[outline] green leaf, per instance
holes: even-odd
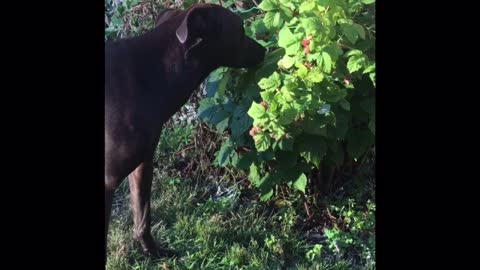
[[[303,122],[302,121],[302,126],[304,130],[305,133],[310,134],[323,136],[327,136],[327,130],[326,126],[327,122],[326,117],[322,115],[316,115],[314,116],[306,116]]]
[[[255,145],[258,151],[259,152],[263,152],[269,149],[269,148],[271,144],[271,139],[269,135],[266,133],[265,132],[255,135]]]
[[[272,22],[272,26],[273,28],[277,28],[281,27],[281,26],[283,22],[283,18],[282,20],[281,14],[280,12],[276,12],[273,18]]]
[[[277,12],[275,12],[271,11],[273,12],[268,12],[266,13],[264,18],[263,19],[264,25],[269,29],[275,28],[274,27],[274,19],[276,14],[280,14]]]
[[[350,73],[352,73],[359,70],[364,66],[366,65],[366,56],[364,55],[355,55],[351,57],[350,57],[347,63],[347,67]]]
[[[261,79],[259,83],[258,84],[261,89],[268,90],[273,90],[277,89],[280,85],[281,84],[281,80],[280,75],[276,72],[274,72],[270,77]]]
[[[318,168],[321,160],[325,155],[327,151],[327,145],[324,138],[319,136],[311,135],[307,134],[303,134],[296,140],[298,143],[298,150],[305,158],[309,162],[313,163]]]
[[[271,188],[267,190],[261,192],[261,195],[260,200],[265,202],[266,201],[270,199],[272,197],[273,193],[273,189]]]
[[[320,88],[320,91],[322,100],[329,102],[335,103],[346,97],[347,94],[346,89],[342,88],[335,84],[328,84]]]
[[[329,53],[325,51],[323,51],[322,54],[322,63],[323,69],[326,73],[330,73],[332,69],[332,59]]]
[[[260,179],[259,170],[255,163],[252,163],[250,166],[249,176],[248,177],[251,182],[255,185],[258,184],[258,183]]]
[[[232,153],[234,153],[233,145],[231,140],[229,139],[223,143],[217,155],[216,156],[215,162],[218,166],[223,167],[229,164],[229,159]]]
[[[293,66],[293,65],[295,62],[296,61],[294,57],[291,57],[287,55],[285,55],[279,62],[278,64],[283,67],[283,68],[288,69]]]
[[[359,35],[362,39],[365,39],[365,32],[364,28],[360,25],[358,24],[354,24],[353,26]]]
[[[279,35],[278,46],[286,49],[291,45],[297,43],[300,45],[300,43],[298,39],[296,37],[290,30],[286,25],[280,30]]]
[[[307,184],[307,178],[305,174],[303,173],[302,173],[299,178],[295,180],[294,184],[293,182],[293,187],[298,190],[302,192],[303,193],[305,193],[305,189]]]
[[[321,82],[324,78],[323,74],[319,68],[312,68],[308,74],[307,79],[308,80],[312,82],[317,83]]]
[[[258,9],[259,8],[264,11],[270,11],[274,10],[278,8],[278,3],[276,1],[272,0],[264,0],[258,5]]]
[[[198,117],[203,121],[208,123],[211,119],[214,114],[219,111],[220,107],[221,106],[218,106],[213,98],[206,98],[199,102],[200,105],[198,111]]]
[[[358,39],[359,35],[356,28],[355,29],[354,25],[348,24],[344,24],[343,28],[343,32],[349,41],[353,44],[355,44]]]
[[[251,151],[241,156],[240,157],[237,161],[233,163],[236,169],[246,170],[247,169],[251,166],[256,157],[256,153],[255,151]]]
[[[367,4],[371,4],[375,2],[375,0],[361,0],[362,3]]]
[[[297,115],[297,110],[296,110],[292,107],[289,105],[287,105],[282,107],[279,118],[278,119],[278,123],[282,125],[287,125],[294,121],[294,120]]]
[[[370,65],[366,68],[365,69],[363,72],[363,74],[368,73],[375,72],[375,63],[374,63]]]
[[[243,106],[238,106],[235,110],[231,119],[231,123],[230,127],[232,134],[231,134],[234,139],[236,139],[240,137],[244,132],[248,131],[253,122],[251,118],[247,115],[247,107]]]
[[[301,4],[299,8],[299,13],[303,13],[305,12],[312,11],[315,7],[315,2],[310,0],[311,1],[306,1]]]
[[[219,97],[220,96],[224,96],[225,94],[226,87],[228,82],[229,82],[231,77],[231,73],[230,72],[226,72],[228,73],[225,73],[218,86],[218,88],[215,94],[215,96]]]
[[[321,6],[326,7],[330,4],[330,0],[317,0],[318,4]]]
[[[229,115],[230,114],[222,110],[221,110],[212,114],[210,121],[209,121],[211,125],[216,125],[220,122],[226,119],[228,119]]]
[[[304,29],[305,33],[315,35],[320,32],[321,34],[322,25],[320,20],[316,17],[306,17],[308,18],[303,18],[300,20]],[[311,46],[311,50],[314,47],[316,46]]]
[[[349,57],[356,55],[363,55],[363,52],[361,50],[353,49],[346,53],[346,56]]]
[[[216,126],[217,131],[221,133],[222,133],[227,129],[229,122],[229,118],[225,118],[225,119],[219,122]]]
[[[253,101],[251,106],[247,113],[248,115],[254,119],[263,119],[268,117],[268,116],[263,106]]]
[[[262,91],[260,94],[262,98],[262,100],[268,103],[269,104],[271,103],[275,95],[276,91],[274,90],[265,90],[267,91]]]

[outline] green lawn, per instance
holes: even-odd
[[[109,253],[107,269],[375,269],[374,190],[375,179],[371,175],[365,174],[346,185],[345,190],[340,190],[318,203],[317,207],[310,205],[314,218],[307,220],[303,204],[293,205],[284,199],[273,203],[262,203],[245,178],[215,167],[205,159],[209,151],[214,152],[215,141],[210,151],[198,136],[208,137],[205,131],[201,131],[190,126],[165,129],[159,146],[152,193],[152,232],[157,241],[178,252],[178,257],[155,260],[141,256],[132,241],[132,220],[128,202],[128,184],[125,180],[118,190],[113,209],[109,237]]]

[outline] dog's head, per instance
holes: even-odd
[[[206,4],[196,4],[184,12],[184,16],[180,24],[176,30],[176,35],[180,43],[185,45],[189,54],[202,54],[203,57],[209,57],[213,61],[222,66],[238,68],[249,68],[257,65],[263,61],[265,55],[266,49],[245,34],[242,20],[235,14],[224,8],[216,5]]]

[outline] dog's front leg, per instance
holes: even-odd
[[[129,183],[134,225],[133,231],[135,240],[139,242],[143,251],[144,252],[149,255],[157,255],[157,248],[151,233],[151,229],[150,224],[151,220],[150,215],[150,206],[151,190],[153,175],[153,157],[147,159],[136,168],[129,176]]]

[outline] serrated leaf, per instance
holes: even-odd
[[[229,119],[228,117],[216,124],[216,130],[221,133],[223,133],[227,128],[229,123]]]
[[[286,49],[291,45],[299,42],[287,26],[285,26],[280,30],[279,35],[278,46]]]
[[[348,69],[350,73],[352,73],[361,69],[366,63],[366,57],[363,55],[355,55],[351,57],[350,57],[347,63],[347,69]]]
[[[263,101],[267,102],[267,104],[270,104],[272,101],[275,95],[276,91],[274,90],[265,90],[267,91],[263,91],[259,94],[261,95]]]
[[[255,145],[257,149],[258,152],[263,152],[269,149],[269,148],[271,144],[271,139],[269,135],[267,133],[263,132],[262,133],[255,135]]]
[[[353,44],[355,44],[359,37],[359,33],[358,33],[356,28],[351,24],[344,24],[343,27],[343,32],[348,40]]]
[[[330,54],[325,51],[323,51],[322,54],[322,63],[323,69],[326,73],[330,73],[332,69],[332,59],[330,55]]]
[[[247,115],[245,110],[240,109],[236,108],[238,109],[235,111],[233,116],[231,120],[231,125],[230,127],[232,134],[231,134],[234,139],[238,138],[245,132],[249,130],[249,128],[252,124],[252,119]],[[237,110],[241,110],[242,112],[241,114],[236,112],[238,111]]]
[[[324,138],[320,136],[305,134],[303,134],[297,138],[298,146],[298,150],[307,161],[313,163],[318,168],[319,164],[321,160],[325,155],[327,151],[327,145]]]
[[[277,89],[280,85],[281,84],[281,80],[280,75],[276,72],[275,71],[272,75],[267,78],[262,78],[258,84],[261,89],[268,90],[273,90]]]
[[[368,73],[374,72],[376,67],[376,64],[374,63],[370,65],[366,68],[365,69],[363,72],[363,74]]]
[[[258,9],[259,8],[264,11],[270,11],[274,10],[278,8],[278,3],[276,1],[270,0],[264,0],[258,5]]]
[[[312,68],[308,74],[307,79],[308,80],[312,82],[317,83],[321,82],[324,78],[324,76],[320,69],[318,68]]]
[[[315,90],[316,89],[320,88],[321,98],[323,100],[328,102],[335,103],[346,97],[347,94],[346,89],[342,88],[335,84],[329,84],[319,88],[321,87],[315,87]]]
[[[304,29],[305,33],[310,34],[316,35],[319,32],[321,32],[321,26],[322,28],[321,21],[316,17],[308,17],[300,20]],[[315,47],[312,43],[311,45],[311,49]]]
[[[281,125],[287,125],[294,121],[294,120],[297,115],[297,110],[296,110],[292,107],[288,105],[282,107],[279,118],[278,119],[278,123]]]
[[[264,24],[268,29],[272,29],[274,24],[274,20],[275,14],[278,14],[278,12],[271,11],[266,13],[263,19]]]
[[[206,87],[206,96],[209,97],[213,97],[215,95],[219,85],[220,85],[220,80],[216,81],[208,81]]]
[[[220,108],[216,103],[214,99],[212,98],[206,98],[199,102],[200,105],[198,111],[198,117],[203,121],[209,123],[212,117]]]
[[[268,116],[263,106],[255,102],[252,102],[252,104],[250,108],[247,113],[247,114],[255,120],[257,120],[266,119]]]
[[[230,139],[223,143],[217,155],[216,156],[215,162],[218,166],[223,167],[224,167],[229,164],[230,155],[234,152],[233,145]]]
[[[302,121],[302,126],[304,130],[305,133],[310,134],[323,136],[327,136],[327,119],[325,116],[321,115],[317,115],[313,116],[307,116],[305,117],[303,123]]]
[[[347,57],[350,57],[356,55],[363,55],[363,52],[359,50],[355,49],[353,49],[349,51],[346,54]]]
[[[278,28],[281,27],[281,26],[283,22],[283,18],[282,20],[281,14],[280,12],[276,12],[274,15],[272,23],[272,27],[274,28]]]
[[[283,68],[288,69],[293,66],[293,65],[295,62],[295,58],[287,55],[285,55],[279,62],[278,64],[283,67]]]
[[[365,39],[365,31],[363,27],[364,26],[362,26],[358,24],[353,24],[353,26],[357,32],[359,36],[363,39]]]
[[[261,195],[260,200],[262,201],[266,201],[270,199],[272,197],[273,193],[273,189],[271,188],[269,189],[262,192],[261,191]]]
[[[255,185],[256,182],[257,184],[260,179],[259,170],[259,169],[254,162],[250,166],[249,175],[248,177],[251,182]]]
[[[302,173],[299,178],[294,181],[293,186],[296,189],[302,192],[303,193],[305,193],[305,189],[307,184],[307,178],[305,174],[303,173]]]
[[[255,151],[251,151],[239,157],[237,161],[231,163],[236,167],[234,168],[239,169],[244,170],[249,168],[252,164],[256,157],[256,153]]]
[[[315,2],[313,1],[306,1],[302,3],[299,8],[299,12],[302,13],[306,12],[311,11],[315,8]]]
[[[317,52],[319,53],[313,53],[307,54],[307,60],[311,62],[314,60],[317,60],[317,62],[320,57],[321,53]]]
[[[330,0],[317,0],[317,2],[320,6],[327,7],[328,4],[329,6]]]
[[[215,125],[224,120],[225,119],[227,119],[229,115],[230,114],[222,110],[221,110],[212,114],[210,121],[209,121],[211,125]]]

